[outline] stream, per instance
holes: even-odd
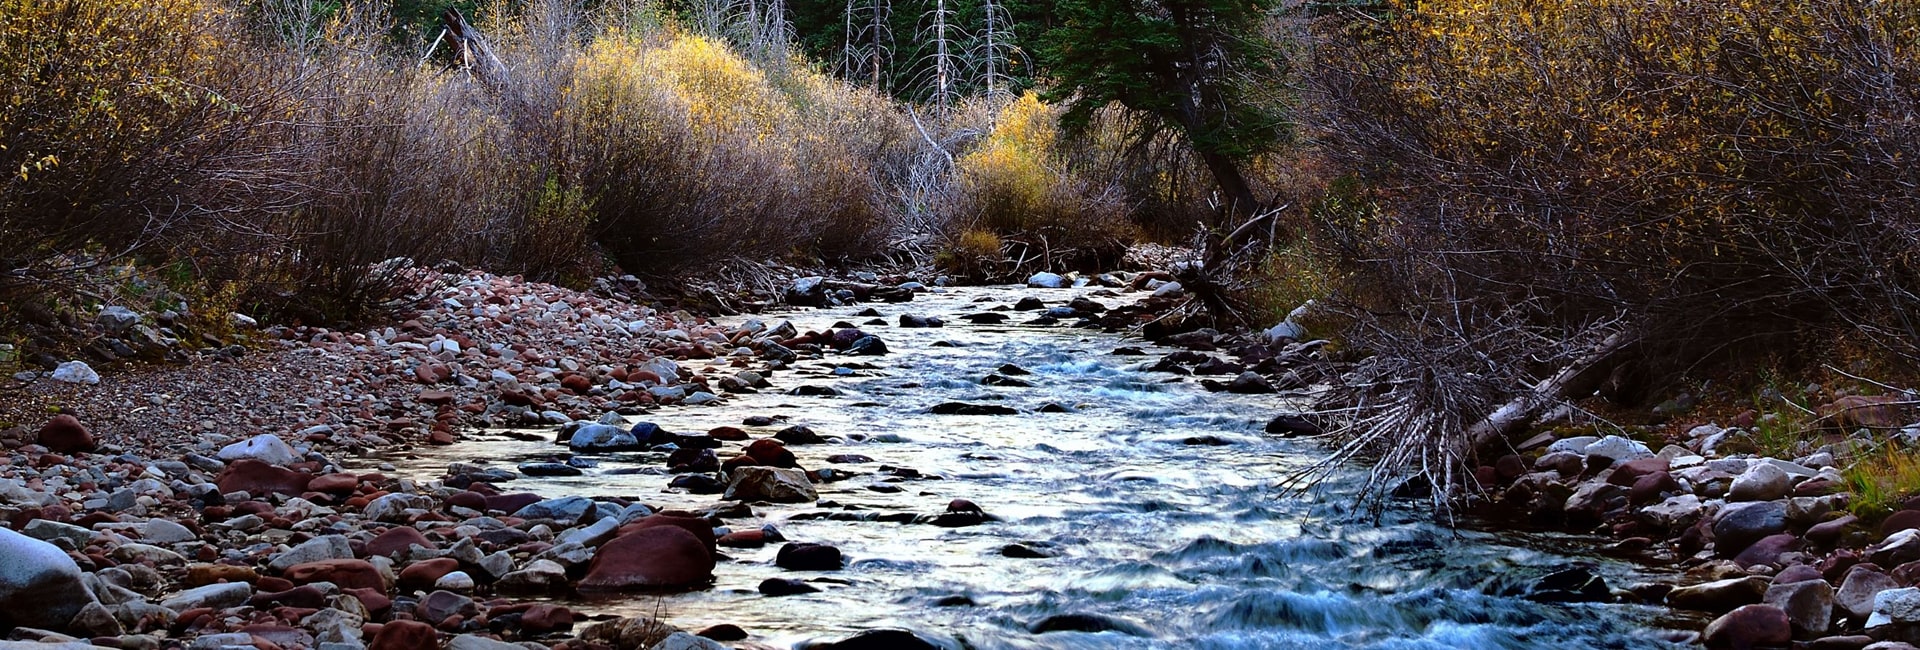
[[[958,317],[1036,296],[1055,306],[1094,289],[985,288],[935,289],[910,303],[866,305],[755,316],[768,323],[787,317],[804,333],[845,320],[885,339],[891,355],[809,358],[770,376],[775,388],[731,397],[721,406],[663,408],[641,418],[671,431],[696,433],[758,415],[786,418],[770,427],[744,427],[757,438],[798,423],[837,441],[792,447],[804,467],[850,473],[852,478],[818,485],[819,504],[756,504],[753,518],[727,521],[735,531],[773,524],[788,540],[834,544],[849,558],[842,572],[793,572],[772,565],[778,543],[759,549],[723,549],[713,588],[687,593],[570,600],[588,612],[656,616],[690,631],[717,623],[737,623],[762,643],[784,648],[882,627],[906,628],[955,648],[1680,648],[1686,636],[1666,628],[1664,608],[1637,605],[1533,602],[1521,594],[1540,577],[1578,565],[1619,589],[1651,579],[1660,570],[1594,556],[1597,539],[1439,525],[1421,502],[1390,508],[1377,519],[1354,504],[1362,470],[1340,473],[1305,495],[1286,491],[1282,482],[1326,453],[1326,441],[1281,439],[1261,433],[1267,420],[1302,397],[1209,393],[1192,379],[1144,369],[1172,350],[1096,329],[1019,325],[1035,313],[1014,311],[1006,325],[975,325]],[[668,491],[662,452],[604,455],[583,477],[525,477],[502,488],[548,495],[622,496],[662,508],[710,508],[720,497]],[[494,430],[451,447],[418,449],[389,459],[403,476],[430,481],[454,461],[504,465],[565,455],[566,447],[509,438]],[[952,499],[969,499],[998,520],[957,528],[876,520],[889,513],[941,514]],[[1017,415],[933,415],[930,406],[953,401],[1011,406]],[[822,592],[769,598],[755,588],[774,576],[812,581]],[[1063,614],[1095,614],[1105,631],[1033,631],[1061,625]],[[983,385],[1004,363],[1029,371],[1030,387]],[[944,318],[941,328],[898,328],[901,313]],[[715,377],[730,373],[721,360],[682,362]],[[786,392],[798,386],[832,386],[838,396],[798,396]],[[874,462],[828,464],[827,456],[870,456]],[[1093,298],[1114,307],[1133,297],[1094,294]],[[887,325],[854,314],[875,307]],[[1121,347],[1140,347],[1146,356],[1113,355]],[[724,443],[721,459],[737,454],[742,443]],[[1039,412],[1049,403],[1067,412]]]

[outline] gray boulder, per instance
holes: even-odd
[[[0,528],[0,622],[6,625],[56,629],[65,627],[87,604],[98,602],[85,587],[79,567],[65,552],[49,543],[31,538],[8,529]]]
[[[723,499],[727,500],[772,502],[779,503],[803,503],[817,501],[818,494],[804,472],[797,469],[756,466],[735,468]]]
[[[636,436],[627,430],[619,427],[601,424],[587,424],[574,431],[568,442],[569,447],[575,452],[607,452],[633,450],[641,446]]]
[[[571,496],[545,500],[527,505],[515,512],[512,516],[530,520],[551,520],[570,526],[580,521],[591,512],[595,512],[595,502],[588,498],[577,496]]]
[[[1880,592],[1899,588],[1899,584],[1884,572],[1865,566],[1853,566],[1846,574],[1834,599],[1836,605],[1850,618],[1856,621],[1864,620],[1872,614],[1875,596]]]
[[[1834,607],[1834,591],[1831,585],[1820,579],[1800,581],[1770,585],[1763,602],[1779,608],[1787,614],[1790,623],[1797,635],[1818,636],[1828,631]]]
[[[1730,557],[1737,554],[1760,539],[1786,530],[1786,503],[1779,501],[1731,503],[1723,507],[1715,516],[1710,527],[1715,539],[1716,550],[1720,555]]]
[[[1770,464],[1756,463],[1734,478],[1727,494],[1728,501],[1771,501],[1786,496],[1791,487],[1791,479],[1785,471],[1778,467]]]

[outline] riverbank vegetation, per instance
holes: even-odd
[[[1648,407],[1712,380],[1740,395],[1761,367],[1804,382],[1877,390],[1833,373],[1909,378],[1920,353],[1920,195],[1910,165],[1920,150],[1920,16],[1895,2],[1217,2],[1198,0],[651,2],[638,1],[0,0],[0,319],[14,332],[53,305],[104,302],[100,269],[139,267],[184,293],[289,321],[330,322],[378,313],[396,258],[475,267],[579,286],[613,271],[680,279],[747,262],[900,265],[979,282],[1112,264],[1134,242],[1204,243],[1209,266],[1183,275],[1221,321],[1261,326],[1313,301],[1298,317],[1345,355],[1370,359],[1333,392],[1356,456],[1405,460],[1452,488],[1475,459],[1547,416]]]

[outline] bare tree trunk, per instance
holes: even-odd
[[[1590,395],[1604,381],[1619,358],[1638,338],[1628,330],[1622,330],[1607,337],[1587,352],[1554,374],[1495,410],[1467,431],[1474,450],[1496,454],[1503,453],[1499,446],[1508,443],[1510,438],[1525,429],[1550,407]]]

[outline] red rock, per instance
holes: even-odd
[[[746,446],[745,454],[762,464],[776,467],[789,468],[798,468],[797,460],[793,453],[784,446],[780,441],[769,438],[754,441]]]
[[[360,483],[356,475],[348,473],[335,473],[315,477],[306,485],[309,491],[340,494],[346,494],[354,492]]]
[[[462,491],[449,496],[446,500],[446,505],[461,507],[475,510],[484,511],[488,509],[485,495],[474,491]]]
[[[39,430],[36,439],[39,444],[54,452],[63,453],[91,452],[97,448],[97,442],[88,428],[72,415],[61,414],[55,416]]]
[[[1910,421],[1908,416],[1909,406],[1903,398],[1888,396],[1848,396],[1839,398],[1816,409],[1822,421],[1849,432],[1861,428],[1880,430],[1897,429]]]
[[[261,592],[280,592],[292,589],[296,586],[290,581],[284,578],[271,576],[260,576],[255,582],[256,591]]]
[[[380,590],[359,588],[355,589],[343,589],[344,592],[358,599],[367,610],[377,618],[382,618],[391,610],[392,600]]]
[[[584,395],[590,391],[593,385],[591,380],[584,375],[576,374],[569,374],[561,380],[562,387],[578,395]]]
[[[429,434],[427,442],[433,445],[451,445],[455,443],[456,439],[450,432],[436,429]]]
[[[365,552],[371,556],[391,556],[396,553],[404,553],[413,545],[420,545],[430,549],[438,549],[437,544],[427,538],[418,530],[410,526],[397,526],[386,530],[367,543]]]
[[[707,434],[715,440],[726,441],[743,441],[749,439],[749,435],[743,430],[736,427],[728,426],[722,426],[711,429]]]
[[[1521,456],[1510,454],[1496,460],[1494,467],[1500,481],[1504,482],[1511,481],[1527,473],[1527,463]]]
[[[400,620],[383,624],[368,646],[368,650],[439,650],[438,633],[433,626],[417,621]]]
[[[538,634],[563,630],[570,628],[574,621],[573,614],[568,608],[544,603],[536,603],[526,609],[522,615],[520,627],[527,632]]]
[[[1790,620],[1784,610],[1770,605],[1746,605],[1735,609],[1710,623],[1703,634],[1703,640],[1707,648],[1715,649],[1743,650],[1760,647],[1788,646],[1792,641]]]
[[[377,569],[368,561],[356,559],[330,559],[294,565],[286,571],[286,577],[297,584],[306,584],[316,582],[331,582],[344,589],[372,589],[384,592],[386,586]]]
[[[511,513],[531,504],[543,500],[539,495],[530,493],[512,493],[514,494],[495,495],[485,497],[487,510],[496,510]]]
[[[273,493],[295,496],[307,491],[312,475],[250,459],[242,459],[229,464],[216,479],[216,485],[222,493],[243,491],[253,495],[262,495]]]
[[[417,400],[422,403],[433,405],[445,405],[452,404],[455,399],[454,394],[448,391],[440,390],[423,390],[418,395]]]
[[[399,574],[399,586],[404,590],[430,590],[440,578],[459,569],[459,560],[442,557],[414,563],[404,568]]]
[[[658,374],[645,370],[636,370],[628,373],[627,383],[641,384],[648,386],[656,386],[660,385],[662,380]]]
[[[308,608],[321,608],[326,606],[326,594],[312,586],[302,585],[285,591],[266,593],[258,593],[250,599],[249,604],[258,609],[268,609],[277,606]]]
[[[1609,483],[1624,487],[1632,487],[1640,478],[1659,472],[1667,472],[1670,466],[1666,459],[1658,457],[1651,457],[1626,462],[1615,467],[1613,472],[1608,479]]]
[[[1846,514],[1834,519],[1814,525],[1807,530],[1805,538],[1817,546],[1823,548],[1831,548],[1838,544],[1846,531],[1860,521],[1857,516]]]
[[[703,518],[663,513],[648,516],[621,528],[617,534],[622,535],[641,530],[662,526],[670,526],[677,527],[694,535],[711,551],[715,548],[716,541],[711,524]]]
[[[745,548],[757,548],[763,546],[767,543],[765,530],[760,529],[750,529],[731,532],[717,540],[716,544],[722,547]]]
[[[1767,536],[1755,542],[1736,556],[1733,561],[1737,565],[1743,567],[1778,564],[1779,555],[1799,548],[1800,540],[1792,534],[1783,533]]]
[[[1900,510],[1889,515],[1881,524],[1880,531],[1883,538],[1901,530],[1920,528],[1920,510]]]
[[[623,535],[606,544],[596,553],[585,579],[578,584],[581,590],[616,590],[685,587],[703,584],[711,580],[715,562],[707,546],[699,537],[676,525],[659,525]]]
[[[1629,502],[1635,505],[1644,505],[1662,500],[1662,495],[1682,491],[1680,484],[1666,471],[1658,471],[1640,477],[1633,483],[1629,492]]]
[[[499,395],[501,401],[509,405],[528,407],[543,406],[545,399],[535,393],[530,393],[507,389],[502,389]]]

